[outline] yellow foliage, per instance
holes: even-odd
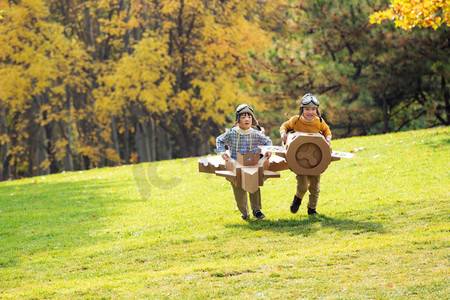
[[[102,82],[108,90],[114,90],[111,95],[111,98],[102,98],[110,100],[106,107],[111,111],[118,108],[127,106],[129,101],[141,101],[145,104],[149,112],[164,113],[167,109],[167,99],[172,92],[172,85],[171,87],[172,75],[166,70],[170,62],[170,58],[167,54],[167,46],[162,39],[155,37],[146,37],[135,48],[134,54],[126,55],[117,63],[117,66],[111,74],[102,78]]]
[[[404,29],[405,30],[410,30],[415,27],[431,27],[436,30],[438,28],[443,25],[450,26],[450,0],[391,0],[391,6],[386,10],[373,13],[370,17],[370,22],[379,24],[384,20],[389,20],[394,21],[395,25]]]
[[[108,141],[110,140],[111,130],[111,128],[110,127],[106,127],[100,132],[100,136],[101,136],[103,140]]]
[[[63,160],[65,155],[66,155],[66,146],[70,143],[65,139],[59,138],[61,139],[56,140],[55,145],[55,158],[60,161],[62,161]]]
[[[4,145],[6,143],[10,143],[11,141],[10,137],[6,134],[2,134],[1,136],[0,134],[0,145]]]
[[[169,1],[162,1],[160,5],[161,5],[160,13],[169,15],[173,14],[180,9],[181,5],[181,2],[176,0],[171,0]]]
[[[214,123],[219,126],[224,126],[229,114],[241,102],[256,103],[262,99],[253,98],[239,90],[239,84],[248,80],[247,58],[249,49],[264,50],[269,42],[269,38],[259,26],[259,20],[251,18],[256,6],[262,7],[258,0],[207,0],[132,0],[123,2],[104,0],[78,0],[70,1],[67,18],[71,23],[64,26],[54,21],[48,9],[49,2],[42,0],[0,1],[0,68],[0,101],[8,115],[18,116],[16,130],[19,136],[0,137],[0,142],[13,141],[18,144],[11,148],[17,154],[14,159],[24,162],[25,144],[29,134],[26,130],[33,121],[43,126],[55,121],[55,133],[62,128],[70,128],[75,153],[89,157],[94,164],[100,162],[103,154],[110,160],[118,161],[118,154],[112,149],[107,148],[111,137],[111,116],[117,116],[119,133],[123,133],[132,108],[139,107],[143,118],[152,119],[157,124],[163,124],[182,136],[186,132],[196,133]],[[58,136],[54,137],[56,157],[61,161],[64,157],[68,141]],[[266,2],[270,11],[279,0]],[[36,98],[41,110],[36,112]],[[131,126],[127,127],[132,134],[135,129]],[[83,32],[89,26],[91,31]]]
[[[40,168],[43,169],[48,169],[50,167],[51,163],[49,159],[47,159],[43,160],[40,164]]]
[[[139,157],[137,152],[132,152],[130,156],[130,163],[134,164],[139,162]]]
[[[105,155],[108,160],[116,162],[120,162],[120,157],[119,155],[114,149],[110,148],[106,148],[105,151]]]
[[[0,25],[0,70],[0,97],[12,111],[24,112],[35,95],[47,94],[47,98],[52,100],[52,108],[61,108],[62,104],[58,103],[62,97],[66,93],[63,82],[69,82],[76,85],[80,80],[79,72],[71,67],[76,67],[86,60],[82,58],[83,54],[76,42],[68,40],[64,35],[62,26],[54,23],[45,22],[45,18],[48,14],[48,10],[42,1],[25,0],[16,6],[10,2],[4,7],[7,17]]]
[[[81,144],[78,148],[80,155],[88,156],[91,160],[94,165],[100,162],[101,159],[100,150],[99,148],[94,146],[95,145],[89,145],[81,146]]]

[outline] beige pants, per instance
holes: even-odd
[[[309,201],[307,207],[311,209],[316,209],[318,201],[320,190],[320,179],[321,175],[314,176],[310,175],[296,175],[297,183],[297,189],[296,196],[302,199],[308,189],[309,191]]]
[[[247,192],[240,187],[236,187],[234,184],[230,184],[232,185],[236,203],[238,208],[243,216],[250,216],[250,214],[248,210],[248,207]],[[250,202],[252,210],[261,210],[262,206],[261,205],[261,197],[260,190],[258,187],[258,190],[254,193],[249,193]]]

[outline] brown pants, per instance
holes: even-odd
[[[320,179],[321,175],[314,176],[310,175],[296,175],[297,183],[297,189],[296,196],[302,199],[308,189],[309,191],[309,201],[307,207],[311,209],[316,209],[318,201],[320,190]]]
[[[247,192],[240,187],[236,187],[234,184],[230,184],[232,185],[236,203],[238,208],[243,216],[250,216],[250,212],[248,211],[248,207]],[[254,193],[249,193],[250,202],[252,210],[261,210],[262,206],[261,205],[261,197],[260,190],[258,187],[258,190]]]

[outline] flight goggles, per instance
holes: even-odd
[[[305,107],[309,106],[309,107],[313,106],[317,108],[319,107],[319,102],[317,98],[312,94],[307,94],[302,98],[301,103],[301,107]],[[311,104],[312,102],[312,106]]]
[[[247,113],[245,112],[252,114],[250,115],[254,115],[254,111],[253,111],[252,107],[246,104],[243,104],[239,106],[238,107],[236,111],[236,115],[239,115],[243,113]]]

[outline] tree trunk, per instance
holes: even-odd
[[[138,154],[138,160],[141,164],[141,162],[151,162],[150,144],[149,139],[150,136],[148,122],[146,122],[143,111],[137,106],[133,104],[131,108],[132,116],[132,120],[135,130],[135,142],[136,150]]]
[[[170,141],[170,137],[168,133],[166,133],[159,125],[156,129],[156,142],[157,156],[156,160],[168,160],[172,159],[172,149]]]
[[[49,166],[49,172],[52,174],[60,172],[60,165],[56,157],[55,140],[55,121],[47,122],[48,120],[47,116],[47,112],[42,112],[44,122],[47,124],[43,126],[45,131],[46,144],[45,147],[50,165]],[[45,96],[41,96],[41,103],[49,103],[47,95]]]
[[[86,45],[87,44],[91,46],[94,47],[95,43],[94,38],[94,34],[93,30],[92,21],[90,14],[90,8],[86,7],[84,11],[84,15],[85,21],[84,20],[85,27],[85,31],[84,31],[87,35],[85,38]]]
[[[145,123],[140,122],[136,122],[135,127],[135,138],[136,148],[138,155],[138,160],[140,163],[143,162],[149,162],[151,161],[151,157],[148,140],[148,129],[146,125],[145,127]]]
[[[0,155],[1,153],[0,160],[1,176],[0,180],[6,180],[10,178],[11,174],[11,167],[10,162],[11,156],[12,155],[8,154],[9,150],[9,144],[6,140],[3,145],[0,145]],[[8,135],[8,130],[6,126],[6,120],[4,111],[0,106],[0,135]]]
[[[351,115],[348,115],[348,120],[347,129],[346,136],[351,136],[352,130],[353,129],[352,126],[352,120],[353,122]]]
[[[64,170],[67,171],[74,171],[73,155],[70,146],[70,140],[68,140],[68,144],[65,147],[65,153],[63,162]]]
[[[39,124],[38,130],[37,141],[37,159],[36,163],[37,171],[37,175],[46,175],[50,174],[50,170],[49,166],[45,165],[48,161],[49,159],[47,151],[48,144],[47,139],[47,135],[45,129],[45,128],[40,125]]]
[[[46,135],[46,139],[47,143],[46,148],[47,153],[50,164],[49,169],[52,174],[60,172],[60,165],[56,159],[54,130],[55,122],[53,121],[44,126],[45,131]],[[44,121],[48,118],[44,117]]]
[[[35,133],[32,137],[31,151],[33,159],[32,160],[32,176],[41,175],[45,175],[50,174],[50,170],[48,165],[47,138],[46,132],[44,127],[38,122],[36,125]],[[43,97],[39,96],[35,96],[33,103],[33,112],[35,113],[36,119],[44,119],[40,108],[43,103]]]
[[[80,165],[82,170],[88,170],[91,164],[90,161],[89,157],[85,155],[80,155]]]
[[[196,156],[202,156],[207,155],[209,151],[208,142],[201,140],[199,142],[198,153],[197,151]]]
[[[383,133],[387,133],[389,130],[389,126],[388,121],[389,123],[388,109],[387,100],[384,96],[383,101],[383,125],[384,123],[383,129]]]
[[[148,123],[148,139],[149,149],[151,160],[151,161],[155,161],[156,159],[156,132],[155,125],[153,120],[150,120]]]
[[[97,135],[98,133],[95,122],[95,117],[93,112],[88,109],[94,104],[89,103],[88,94],[84,93],[79,93],[75,91],[72,91],[72,103],[75,110],[75,116],[77,116],[76,123],[76,128],[78,132],[78,140],[81,147],[85,147],[92,146],[90,147],[98,146],[97,139]],[[80,153],[79,159],[80,163],[80,170],[86,170],[94,166],[95,168],[95,157],[93,161],[92,158],[87,155]]]
[[[111,136],[113,148],[116,152],[119,158],[119,160],[118,161],[114,161],[115,165],[120,165],[120,156],[119,143],[118,139],[117,128],[115,118],[113,115],[111,118]]]
[[[184,132],[178,135],[180,136],[179,141],[183,141],[180,143],[179,142],[182,157],[191,157],[191,151],[193,140],[188,132]]]
[[[448,91],[446,87],[446,80],[444,76],[442,76],[441,79],[441,84],[445,106],[446,118],[447,116],[446,122],[443,124],[449,126],[450,124],[450,96]]]
[[[130,150],[129,146],[130,142],[129,130],[129,126],[125,110],[124,113],[124,143],[123,141],[124,147],[124,159],[127,164],[130,160]]]
[[[60,129],[62,133],[62,137],[66,140],[67,144],[65,145],[63,163],[63,167],[65,171],[74,171],[73,155],[71,149],[70,145],[71,141],[72,130],[71,125],[72,127],[71,97],[69,92],[66,87],[66,100],[64,104],[64,108],[67,112],[68,118],[68,122],[66,123],[63,121],[61,122]]]

